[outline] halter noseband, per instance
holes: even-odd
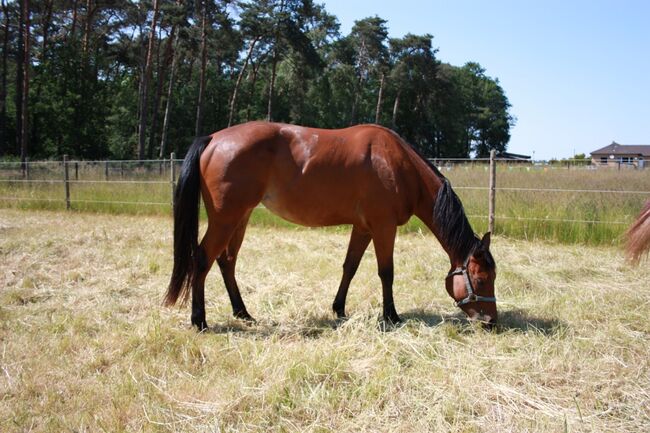
[[[467,268],[469,261],[471,255],[467,257],[462,266],[458,267],[454,270],[450,271],[445,279],[449,278],[456,275],[462,275],[466,286],[467,296],[461,300],[454,303],[458,307],[474,302],[492,302],[496,303],[496,297],[488,297],[477,295],[474,290],[472,283],[468,275]]]

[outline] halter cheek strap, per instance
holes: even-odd
[[[469,303],[476,302],[496,302],[496,297],[489,297],[481,296],[476,294],[471,281],[468,275],[467,268],[469,257],[465,261],[462,266],[455,269],[449,272],[446,279],[456,275],[462,275],[466,286],[467,296],[461,300],[454,303],[458,308]]]

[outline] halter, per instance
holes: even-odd
[[[474,290],[472,283],[468,275],[467,268],[471,254],[467,257],[462,266],[450,271],[445,279],[449,278],[456,275],[462,275],[464,279],[467,293],[467,296],[461,300],[455,302],[456,307],[460,307],[469,303],[476,302],[492,302],[496,303],[496,297],[488,297],[477,295]]]

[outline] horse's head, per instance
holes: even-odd
[[[496,276],[496,268],[494,260],[489,250],[490,240],[490,233],[488,232],[476,244],[464,261],[462,265],[451,269],[446,278],[446,289],[450,296],[456,301],[456,305],[466,313],[470,320],[476,320],[482,322],[488,329],[497,323],[497,312],[494,283]]]

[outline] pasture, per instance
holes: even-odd
[[[450,264],[433,235],[414,229],[399,234],[395,250],[395,303],[406,324],[385,330],[377,321],[381,313],[381,292],[371,245],[350,288],[347,322],[336,322],[330,308],[339,280],[348,237],[346,230],[313,230],[257,224],[250,226],[239,257],[238,272],[243,298],[258,323],[251,325],[232,319],[225,289],[215,268],[209,276],[206,291],[208,333],[198,334],[189,327],[189,308],[162,308],[161,302],[171,268],[171,219],[167,217],[0,209],[0,431],[158,431],[217,432],[240,431],[530,432],[645,432],[650,424],[650,336],[648,267],[629,268],[617,246],[549,243],[495,236],[491,245],[497,263],[500,324],[496,331],[486,332],[465,322],[444,290],[443,280]]]

